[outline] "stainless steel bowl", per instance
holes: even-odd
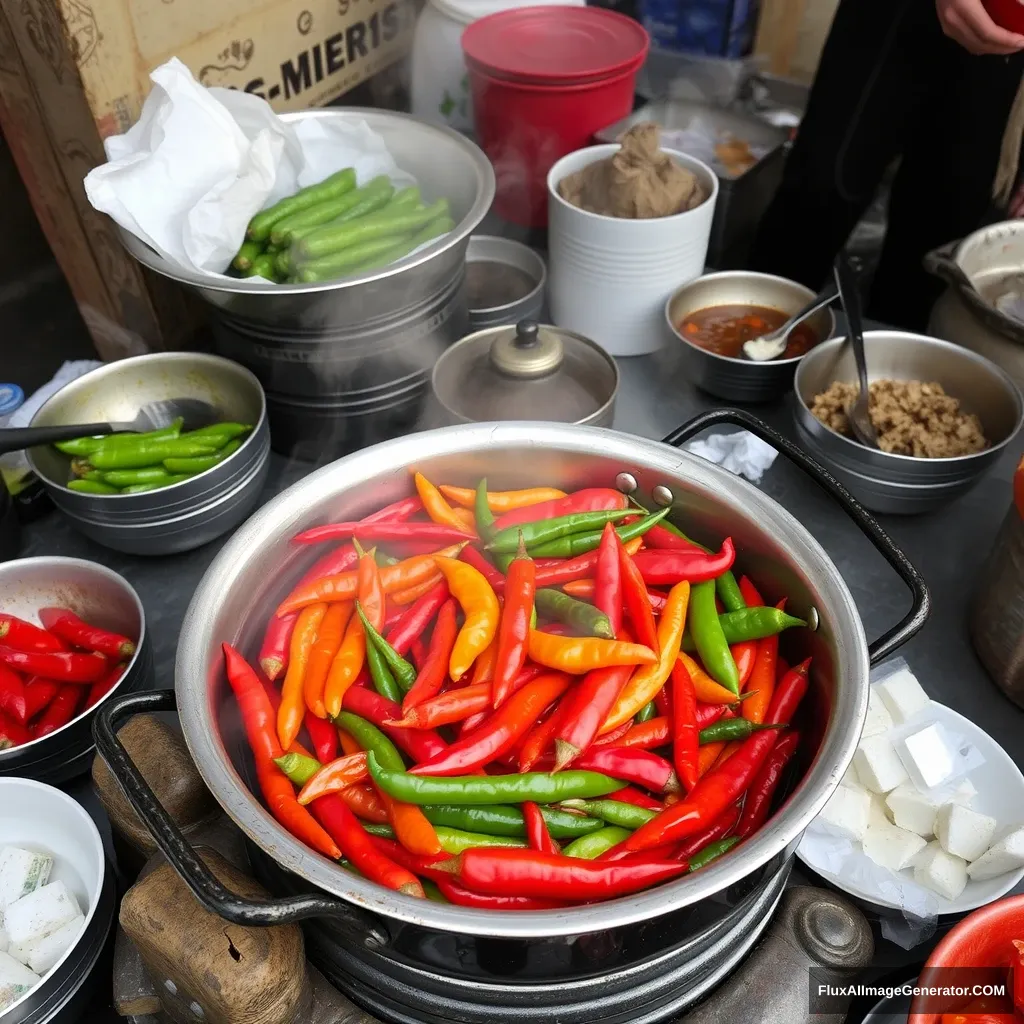
[[[104,701],[116,694],[123,695],[152,685],[152,645],[146,629],[143,606],[136,592],[124,578],[100,564],[73,558],[43,556],[0,563],[0,611],[11,613],[38,624],[37,610],[46,607],[66,607],[92,624],[118,632],[136,641],[136,650],[121,679]],[[92,721],[102,700],[57,731],[26,744],[0,751],[0,776],[15,775],[46,782],[59,783],[89,770],[93,752]]]
[[[931,511],[967,492],[994,463],[1017,435],[1024,419],[1024,401],[1019,390],[1007,374],[987,359],[957,345],[926,336],[883,329],[864,333],[869,380],[891,379],[936,382],[960,401],[963,411],[978,415],[992,447],[973,455],[943,459],[917,458],[870,449],[825,427],[810,411],[813,399],[835,381],[856,383],[857,375],[852,351],[841,337],[813,348],[802,360],[795,375],[795,415],[800,438],[812,453],[827,465],[865,507],[881,513],[914,514]]]
[[[528,276],[534,282],[533,289],[511,302],[496,302],[494,294],[477,299],[470,288],[469,303],[469,331],[475,332],[484,328],[517,323],[523,320],[539,320],[544,306],[547,272],[543,258],[528,246],[510,239],[485,235],[473,235],[469,240],[466,256],[467,275],[472,274],[472,263],[487,263],[517,270]]]
[[[254,428],[237,451],[215,467],[176,485],[131,495],[91,495],[70,490],[66,484],[71,475],[69,458],[52,446],[35,447],[28,454],[29,461],[55,503],[81,532],[107,547],[132,554],[159,555],[183,552],[206,543],[242,522],[257,501],[269,466],[269,427],[263,390],[253,373],[223,357],[197,353],[171,352],[150,354],[109,363],[69,383],[46,402],[32,419],[31,426],[133,420],[140,407],[154,401],[196,397],[214,406],[223,420],[251,423]]]
[[[750,271],[740,270],[707,274],[679,288],[668,300],[665,310],[669,328],[680,343],[674,347],[682,373],[693,384],[710,394],[734,402],[753,403],[769,401],[777,398],[790,389],[800,357],[760,362],[718,355],[697,346],[679,330],[679,324],[695,311],[718,305],[752,305],[774,308],[791,317],[812,300],[815,293],[799,283],[781,277]],[[827,308],[810,317],[807,323],[821,342],[831,337],[835,330],[835,319],[831,309]]]

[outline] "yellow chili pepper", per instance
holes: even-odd
[[[453,515],[462,523],[462,528],[467,531],[475,533],[476,530],[474,514],[471,510],[463,508],[452,508]]]
[[[433,556],[437,566],[446,577],[451,595],[457,600],[465,615],[465,621],[457,637],[449,662],[449,674],[456,683],[472,666],[477,657],[488,649],[495,637],[500,617],[500,608],[498,600],[486,578],[475,567],[452,558]]]
[[[658,661],[637,671],[622,690],[601,728],[600,733],[608,732],[630,719],[651,701],[666,683],[678,656],[685,624],[690,592],[690,584],[683,580],[671,589],[657,627],[659,651]]]
[[[309,656],[303,685],[306,707],[319,718],[326,718],[326,709],[324,703],[324,694],[327,677],[332,663],[341,645],[347,625],[353,609],[353,602],[337,602],[328,605],[317,633],[316,639]]]
[[[287,749],[296,738],[301,728],[304,715],[304,699],[303,684],[310,653],[316,639],[318,630],[327,610],[327,604],[319,603],[304,608],[297,619],[290,644],[289,663],[282,689],[282,698],[278,713],[278,735],[282,748]]]
[[[340,646],[331,664],[325,685],[324,700],[327,717],[334,718],[340,713],[345,692],[353,685],[363,666],[365,657],[365,634],[358,616],[352,615],[349,620]]]
[[[737,695],[733,693],[712,679],[692,657],[684,652],[680,651],[679,658],[685,666],[693,682],[698,700],[705,703],[720,704],[731,704],[737,702]]]
[[[566,492],[553,488],[539,487],[530,489],[510,491],[487,492],[488,505],[492,512],[502,513],[536,504],[545,501],[566,497]],[[458,487],[447,485],[440,485],[439,490],[449,501],[471,510],[474,506],[476,495],[475,489]]]
[[[438,489],[421,474],[417,472],[414,476],[414,480],[417,492],[430,519],[437,523],[450,526],[464,533],[473,533],[451,507]]]
[[[530,659],[540,665],[572,674],[580,675],[601,668],[623,665],[655,664],[658,659],[649,648],[637,644],[592,637],[564,637],[535,630],[530,630],[528,651]]]

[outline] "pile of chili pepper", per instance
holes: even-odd
[[[41,626],[0,610],[0,750],[22,745],[56,731],[95,705],[115,687],[135,652],[135,642],[128,637],[88,624],[68,609],[49,607],[38,610],[36,614]]]
[[[267,625],[256,669],[225,644],[227,671],[250,743],[264,801],[283,826],[314,849],[392,890],[485,909],[546,909],[626,895],[701,868],[759,830],[787,790],[800,738],[792,724],[807,687],[809,661],[791,668],[779,654],[779,634],[804,621],[766,604],[748,578],[736,579],[731,539],[712,552],[687,538],[660,512],[634,507],[620,491],[597,486],[569,494],[550,488],[503,492],[435,485],[416,472],[414,494],[358,520],[315,526],[293,539],[324,552],[288,593]]]

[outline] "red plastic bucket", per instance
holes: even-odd
[[[477,140],[494,165],[497,183],[494,210],[502,219],[526,227],[544,227],[547,222],[547,172],[560,158],[589,144],[595,133],[632,112],[635,79],[650,44],[646,33],[639,24],[617,13],[598,8],[534,7],[493,14],[472,24],[463,36]]]
[[[983,0],[983,4],[993,21],[1002,28],[1015,33],[1024,35],[1024,6],[1017,0]]]

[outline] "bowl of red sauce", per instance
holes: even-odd
[[[678,288],[666,303],[666,319],[676,342],[674,350],[680,372],[693,384],[712,395],[732,402],[753,403],[775,400],[791,388],[798,361],[816,345],[832,336],[835,329],[834,314],[826,307],[792,330],[784,354],[776,360],[755,363],[743,354],[743,344],[778,328],[815,298],[811,289],[785,278],[749,271],[728,271],[704,275]]]
[[[913,1000],[908,1024],[1024,1024],[1024,896],[1019,895],[1001,900],[979,909],[959,922],[934,949],[917,981],[918,993]],[[921,990],[942,989],[965,989],[964,995],[932,994]]]

